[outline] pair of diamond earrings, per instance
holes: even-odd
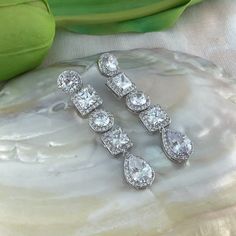
[[[74,71],[64,71],[57,78],[58,87],[71,96],[71,100],[79,112],[84,117],[88,117],[88,123],[92,130],[100,134],[103,145],[111,154],[116,156],[120,154],[124,155],[124,175],[127,182],[137,189],[143,189],[151,186],[155,178],[155,172],[149,164],[142,158],[129,152],[133,144],[128,135],[123,129],[114,123],[114,116],[109,112],[99,107],[102,105],[103,101],[93,87],[89,85],[83,86],[82,80],[78,72]],[[116,57],[109,53],[104,53],[99,57],[97,65],[101,74],[107,77],[106,86],[120,99],[124,98],[128,109],[137,114],[141,121],[148,131],[153,133],[158,131],[161,135],[162,139],[163,149],[166,155],[170,160],[179,163],[183,163],[187,161],[193,150],[193,146],[191,140],[184,134],[169,128],[171,121],[165,110],[159,105],[151,105],[151,99],[143,92],[138,90],[133,82],[129,79],[127,75],[120,70]]]

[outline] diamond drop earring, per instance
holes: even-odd
[[[103,145],[111,154],[115,156],[123,153],[124,159],[124,175],[127,182],[128,183],[137,189],[143,189],[151,186],[155,178],[155,173],[151,166],[142,158],[130,153],[128,151],[133,145],[133,144],[126,132],[119,126],[114,124],[114,116],[109,112],[99,107],[102,105],[103,101],[92,86],[88,85],[83,86],[82,82],[81,77],[78,72],[69,70],[61,73],[58,77],[57,81],[58,87],[64,92],[70,96],[73,103],[76,109],[77,109],[81,116],[85,118],[88,117],[88,121],[89,125],[93,131],[100,134],[101,140]]]
[[[169,127],[171,120],[166,111],[159,105],[151,105],[150,97],[142,91],[137,90],[136,86],[124,72],[121,72],[118,62],[115,56],[109,53],[103,53],[99,58],[97,63],[100,73],[106,77],[107,77],[106,86],[120,99],[125,98],[126,105],[128,109],[135,113],[139,116],[140,120],[149,132],[155,132],[160,131],[162,139],[163,149],[166,155],[170,160],[178,163],[182,163],[186,162],[192,153],[193,149],[193,145],[190,139],[184,134],[178,131],[174,130]]]

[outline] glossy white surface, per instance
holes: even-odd
[[[194,143],[194,152],[186,166],[181,168],[170,162],[165,156],[160,146],[161,140],[159,135],[150,135],[139,122],[138,117],[130,113],[105,87],[105,80],[92,64],[97,57],[76,60],[30,73],[9,82],[0,90],[0,203],[0,235],[27,236],[56,236],[127,235],[146,235],[150,236],[169,235],[181,236],[198,235],[226,236],[236,234],[235,210],[236,198],[236,134],[236,81],[226,76],[221,69],[202,59],[164,50],[137,50],[113,53],[118,57],[121,67],[133,81],[149,95],[153,103],[159,103],[165,108],[172,119],[171,127],[186,133]],[[77,69],[81,72],[86,71],[82,77],[84,84],[89,83],[95,88],[104,100],[104,108],[115,114],[115,121],[126,130],[134,143],[133,153],[142,157],[156,170],[156,180],[151,188],[144,191],[137,191],[127,185],[122,175],[123,163],[121,159],[111,158],[110,154],[102,147],[100,139],[89,129],[88,120],[84,120],[78,116],[67,96],[57,89],[56,78],[64,69]]]

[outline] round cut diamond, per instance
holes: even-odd
[[[103,111],[99,112],[98,112],[95,117],[94,122],[97,126],[101,127],[106,126],[109,122],[109,117],[107,113]]]
[[[150,103],[150,99],[148,95],[147,97],[142,91],[135,91],[130,93],[129,93],[126,98],[126,103],[129,109],[136,112],[144,110],[149,107]]]
[[[149,186],[153,183],[155,177],[155,173],[151,167],[146,161],[139,157],[129,153],[127,153],[125,157],[124,166],[124,174],[127,181],[129,183],[136,188],[139,189],[145,188]]]
[[[113,126],[114,122],[114,118],[112,114],[104,110],[100,109],[98,110],[96,110],[92,113],[91,114],[89,118],[89,124],[92,129],[97,132],[104,132],[108,130]]]
[[[139,92],[132,94],[131,98],[130,96],[130,101],[133,105],[137,105],[141,106],[145,104],[147,101],[145,94],[143,92],[139,91]]]
[[[186,135],[181,133],[181,132],[169,129],[165,129],[162,135],[164,149],[168,156],[172,159],[176,161],[181,162],[187,160],[192,153],[193,149],[193,145],[191,141]]]
[[[116,75],[119,71],[119,69],[118,62],[115,56],[109,53],[105,53],[101,55],[98,60],[98,66],[101,73],[107,76],[111,76]]]
[[[59,75],[57,80],[58,88],[62,89],[65,93],[72,94],[81,89],[82,85],[82,82],[79,73],[75,71],[69,70],[63,72]]]

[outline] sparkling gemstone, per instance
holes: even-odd
[[[100,109],[98,110],[94,110],[96,111],[92,112],[89,118],[89,124],[92,129],[97,132],[104,132],[108,130],[113,126],[114,122],[114,118],[112,114],[104,110]]]
[[[95,119],[94,118],[94,123],[98,126],[103,127],[101,126],[106,126],[109,122],[109,117],[107,113],[103,111],[102,111],[98,113],[97,112]]]
[[[119,71],[118,61],[117,60],[115,56],[109,53],[103,53],[98,60],[98,66],[101,73],[107,76],[111,76],[116,75]]]
[[[125,74],[126,73],[119,73],[119,74],[113,77],[108,79],[106,84],[118,97],[122,97],[126,95],[130,92],[134,90],[135,88],[135,86]]]
[[[73,94],[71,98],[73,103],[74,103],[77,108],[82,115],[86,115],[87,114],[102,104],[102,100],[98,95],[94,89],[89,85],[88,86],[81,89],[80,91],[75,94]]]
[[[181,162],[187,160],[191,154],[193,150],[193,146],[191,141],[186,135],[181,133],[181,132],[169,129],[167,129],[162,133],[163,145],[164,149],[168,156],[172,159],[176,161]]]
[[[116,86],[123,90],[125,90],[132,86],[132,84],[128,77],[123,73],[118,74],[117,76],[113,77],[113,81]]]
[[[86,109],[96,102],[96,98],[95,91],[91,89],[88,87],[87,87],[83,89],[77,94],[78,102],[83,109]]]
[[[82,85],[82,81],[78,72],[69,70],[63,72],[59,75],[57,80],[58,88],[62,89],[65,93],[72,94],[81,89]]]
[[[136,93],[131,96],[130,99],[131,103],[135,105],[140,105],[138,106],[144,105],[147,101],[146,97],[143,92],[140,91]]]
[[[128,135],[121,130],[121,128],[120,128],[118,129],[117,129],[112,132],[110,138],[111,136],[111,141],[114,146],[118,148],[119,148],[128,143],[130,139],[129,139]]]
[[[106,58],[106,66],[108,70],[112,71],[116,71],[118,68],[118,62],[115,56],[111,54]]]
[[[166,116],[164,112],[160,110],[155,107],[154,107],[150,109],[147,114],[147,118],[148,122],[149,122],[155,125],[156,124],[163,122],[165,120]]]
[[[133,145],[128,136],[119,126],[115,126],[110,130],[105,133],[101,136],[102,141],[104,145],[111,153],[111,154],[116,155],[125,151],[131,147],[133,146]]]
[[[124,167],[124,174],[127,181],[129,183],[136,188],[139,189],[145,188],[149,186],[153,183],[155,177],[155,173],[151,167],[146,161],[139,157],[129,153],[128,152],[125,156]]]
[[[126,103],[129,109],[136,112],[144,110],[149,107],[150,103],[150,99],[149,96],[145,95],[142,91],[134,91],[130,93],[129,93],[126,98]]]
[[[140,113],[139,117],[147,129],[152,132],[159,130],[160,130],[170,124],[170,119],[166,112],[158,105],[157,105],[149,107],[147,110],[146,110]]]

